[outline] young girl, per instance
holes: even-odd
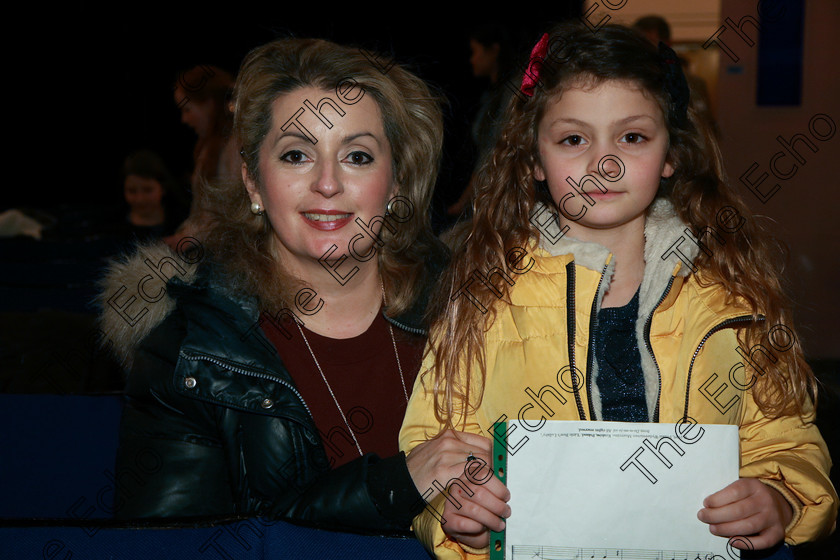
[[[400,434],[400,447],[408,451],[439,433],[457,428],[490,438],[493,423],[503,417],[529,420],[532,427],[546,419],[679,423],[737,424],[740,428],[741,479],[706,498],[697,514],[714,535],[748,537],[732,541],[735,548],[768,549],[781,543],[798,544],[828,534],[834,527],[838,497],[828,477],[831,459],[815,424],[816,381],[803,357],[774,257],[780,250],[747,214],[746,207],[724,181],[719,147],[689,105],[689,91],[673,50],[655,47],[626,27],[606,26],[594,33],[580,25],[562,24],[536,45],[518,97],[512,100],[499,143],[478,177],[474,218],[462,246],[456,249],[432,310],[435,320],[429,347]],[[465,467],[474,450],[464,443],[465,472],[449,501],[439,495],[414,522],[414,531],[439,558],[475,558],[487,555],[488,529],[501,530],[510,512],[508,490],[495,478]]]

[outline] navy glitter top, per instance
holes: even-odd
[[[595,355],[598,365],[598,374],[596,382],[601,396],[602,408],[601,421],[648,422],[648,416],[644,381],[635,329],[639,303],[639,290],[624,307],[602,308],[598,313],[598,322],[594,339]]]

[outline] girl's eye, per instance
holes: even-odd
[[[305,154],[298,150],[291,150],[281,156],[280,159],[294,165],[299,165],[305,162],[306,158]]]
[[[578,135],[570,135],[561,141],[561,144],[564,144],[572,146],[576,146],[580,145],[583,141],[582,137]]]
[[[645,138],[644,136],[638,133],[627,133],[623,138],[629,143],[633,143],[633,144],[642,142]]]
[[[364,152],[360,151],[354,151],[349,154],[347,158],[351,164],[356,165],[365,165],[369,164],[373,162],[373,158],[368,154]]]

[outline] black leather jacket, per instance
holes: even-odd
[[[250,514],[303,521],[334,529],[378,532],[407,531],[413,518],[425,505],[408,473],[404,454],[382,459],[371,453],[332,470],[309,411],[274,347],[258,340],[258,314],[247,302],[237,301],[213,283],[214,275],[204,266],[191,284],[171,278],[167,285],[168,296],[177,299],[177,305],[137,346],[127,384],[117,461],[115,514],[119,518],[156,517],[183,517],[229,514]],[[444,263],[431,258],[426,292],[409,312],[391,321],[397,327],[425,335],[422,318],[429,292]]]

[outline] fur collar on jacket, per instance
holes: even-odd
[[[645,323],[659,302],[672,276],[688,276],[693,272],[673,250],[682,238],[678,246],[684,259],[692,263],[699,252],[699,246],[694,238],[688,239],[687,226],[677,215],[671,202],[664,198],[657,198],[649,209],[645,225],[645,269],[639,296],[639,307],[635,330],[645,381],[645,388],[649,419],[653,420],[659,389],[659,373],[653,357],[647,349],[644,338]],[[584,242],[565,236],[553,243],[544,233],[540,238],[539,247],[554,256],[572,254],[576,264],[601,273],[611,252],[600,244]],[[592,400],[597,420],[601,418],[601,400],[596,382],[598,371],[597,362],[593,362],[592,381]],[[596,309],[600,309],[602,299],[609,286],[615,267],[614,257],[606,267],[604,278],[597,296]],[[549,234],[556,236],[561,232],[553,220]],[[537,207],[535,214],[539,215],[542,208]]]
[[[99,294],[96,302],[100,310],[99,325],[103,335],[101,343],[113,352],[126,373],[131,370],[136,349],[142,340],[176,308],[176,299],[169,293],[172,283],[188,288],[193,287],[208,290],[215,297],[225,298],[237,304],[252,322],[260,317],[255,298],[243,298],[221,280],[221,275],[211,262],[203,262],[203,249],[191,246],[194,251],[183,254],[171,250],[164,242],[139,243],[130,252],[113,261],[99,283]],[[436,280],[448,261],[448,252],[442,243],[426,259],[426,280],[423,291],[410,309],[397,317],[384,317],[394,325],[413,333],[426,336],[427,330],[424,320],[425,308]]]
[[[97,303],[100,310],[99,323],[103,336],[103,344],[109,347],[119,361],[125,372],[130,371],[136,348],[143,339],[174,310],[176,303],[168,292],[166,284],[176,276],[188,284],[195,280],[200,263],[190,256],[174,252],[164,242],[140,242],[129,252],[112,261],[99,283],[99,293]]]

